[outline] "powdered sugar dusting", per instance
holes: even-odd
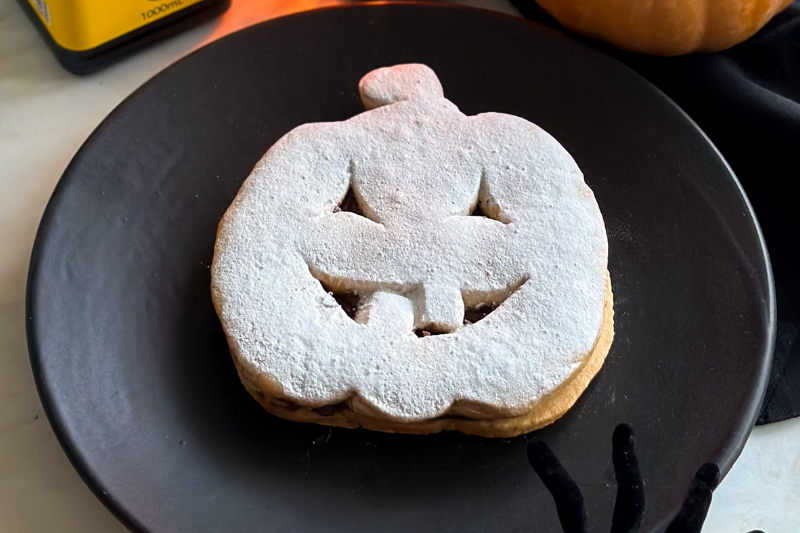
[[[373,412],[398,421],[424,420],[444,414],[454,401],[462,399],[494,406],[510,416],[521,414],[567,379],[589,354],[601,328],[606,290],[607,240],[600,210],[578,167],[566,151],[549,134],[521,118],[491,112],[467,118],[445,97],[434,73],[424,65],[402,65],[368,73],[358,87],[366,107],[372,109],[344,122],[302,125],[279,140],[259,162],[227,212],[220,227],[212,270],[212,296],[233,350],[250,372],[268,375],[282,385],[285,398],[311,407],[334,403],[355,394]],[[317,281],[339,290],[360,294],[361,306],[353,321]],[[506,299],[503,304],[477,324],[463,325],[464,307]],[[333,211],[351,187],[365,216]],[[447,334],[417,338],[413,328],[426,328]],[[478,202],[490,218],[468,216]]]

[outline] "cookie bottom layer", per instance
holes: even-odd
[[[299,422],[307,422],[330,426],[353,428],[361,427],[369,430],[393,433],[416,434],[430,434],[445,431],[459,431],[466,434],[487,437],[508,438],[532,431],[550,424],[562,416],[572,407],[602,366],[613,340],[613,296],[609,280],[604,308],[603,324],[592,351],[583,364],[558,388],[535,404],[528,413],[516,417],[481,419],[458,415],[446,414],[433,419],[406,423],[376,418],[350,409],[346,403],[320,408],[310,408],[275,398],[273,390],[264,390],[265,381],[249,376],[243,370],[234,356],[234,361],[243,383],[252,396],[269,412],[281,418]]]

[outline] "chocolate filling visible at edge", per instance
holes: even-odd
[[[265,401],[277,408],[284,409],[291,412],[304,408],[308,409],[322,416],[328,417],[338,412],[347,411],[356,412],[351,409],[346,401],[341,402],[316,408],[305,407],[290,401],[274,398],[267,398],[262,394],[260,395]],[[482,420],[479,418],[472,418],[467,416],[448,413],[429,420],[441,420],[445,419],[462,420],[471,420],[469,421]]]

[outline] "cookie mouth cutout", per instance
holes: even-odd
[[[357,315],[362,302],[368,299],[369,295],[362,296],[356,292],[336,290],[334,286],[326,282],[323,276],[308,264],[310,274],[319,282],[322,289],[329,297],[324,305],[328,308],[334,308],[338,307],[352,320],[358,323]],[[506,294],[489,298],[479,299],[478,303],[464,307],[464,313],[463,326],[471,326],[481,321],[495,311],[527,282],[528,276],[512,287]],[[455,333],[455,331],[444,331],[434,325],[428,325],[424,327],[415,327],[412,331],[419,338]],[[421,288],[416,289],[399,294],[408,297]],[[470,300],[475,301],[477,297],[473,295]]]
[[[354,321],[359,305],[361,298],[358,294],[351,292],[335,292],[333,288],[320,279],[315,276],[322,288],[335,302],[343,310],[346,315]],[[309,271],[314,275],[313,269],[309,268]],[[331,302],[330,307],[336,307]]]

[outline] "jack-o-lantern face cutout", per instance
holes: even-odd
[[[240,369],[280,385],[278,395],[301,405],[328,405],[354,396],[374,416],[403,421],[423,420],[444,414],[455,401],[465,400],[508,416],[522,414],[568,379],[588,358],[604,324],[604,308],[608,299],[606,267],[607,243],[600,211],[576,164],[555,140],[533,124],[514,116],[490,113],[467,118],[445,97],[434,73],[423,65],[405,65],[370,72],[358,85],[367,112],[341,123],[309,124],[291,131],[270,150],[249,177],[221,224],[213,271],[213,297]],[[359,303],[353,321],[326,290],[354,295]],[[492,308],[503,304],[476,325],[465,320],[465,309]],[[420,331],[444,334],[419,338]]]

